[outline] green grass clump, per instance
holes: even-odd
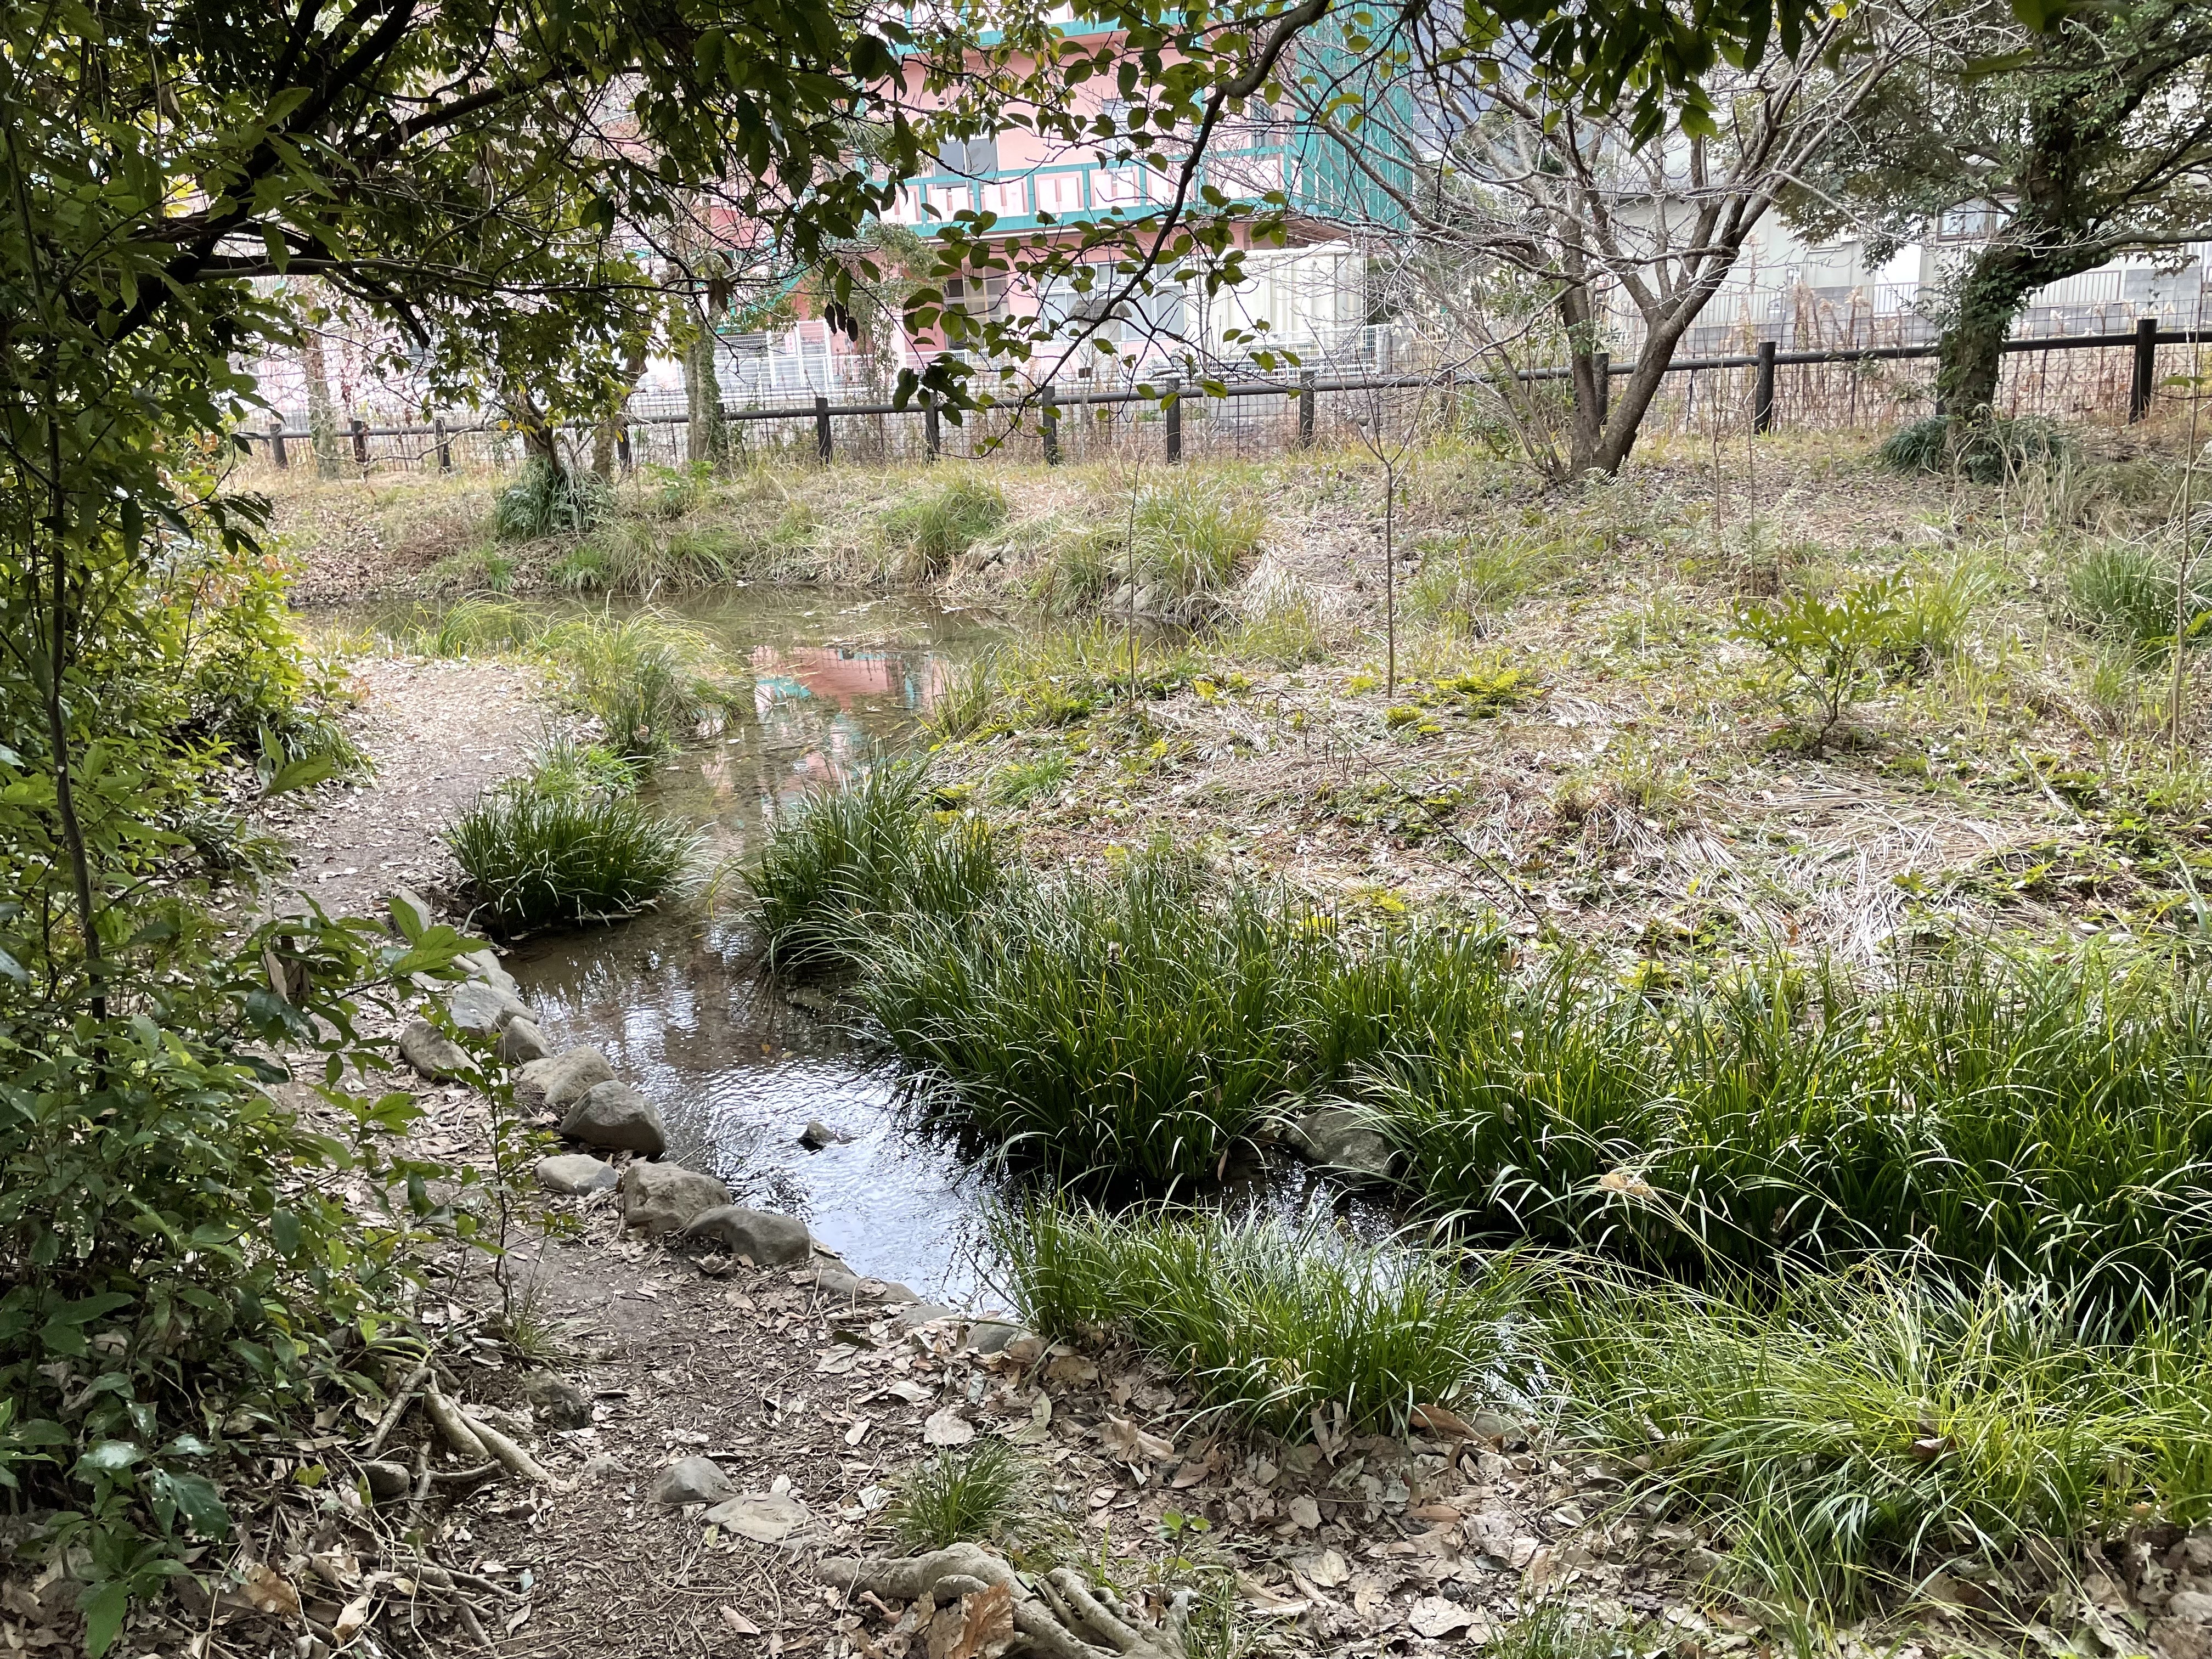
[[[2078,459],[2080,446],[2054,422],[2043,416],[2008,417],[1985,415],[1979,419],[1935,415],[1900,428],[1884,441],[1876,453],[1882,465],[1895,471],[1945,474],[1954,472],[1975,483],[2003,483],[2033,465]]]
[[[1285,1028],[1285,1011],[1302,1005],[1327,955],[1321,933],[1300,928],[1301,912],[1281,897],[1221,884],[1173,857],[1143,856],[1103,875],[1006,873],[994,896],[969,913],[908,916],[873,947],[860,995],[895,1048],[928,1079],[927,1097],[942,1120],[1073,1181],[1133,1181],[1154,1187],[1212,1179],[1231,1152],[1253,1139],[1273,1104],[1301,1076],[1299,1042]]]
[[[1107,620],[1082,628],[1006,643],[955,669],[928,713],[929,729],[944,738],[984,738],[1017,730],[1071,725],[1133,696],[1143,700],[1158,699],[1188,684],[1202,668],[1201,654],[1186,642],[1138,634],[1133,648],[1129,634]]]
[[[881,528],[887,543],[902,556],[897,574],[908,580],[940,575],[954,560],[1003,525],[1009,513],[1005,496],[998,486],[972,474],[961,473],[950,479],[921,488],[882,516]]]
[[[1414,620],[1471,626],[1508,608],[1522,596],[1544,584],[1565,567],[1571,556],[1568,545],[1559,539],[1510,532],[1501,534],[1463,537],[1425,549],[1419,569],[1406,586],[1404,599],[1407,615]]]
[[[1493,1260],[1467,1268],[1453,1255],[1413,1248],[1353,1243],[1264,1214],[1175,1213],[1158,1209],[1120,1215],[1058,1199],[994,1214],[990,1238],[1011,1273],[1010,1291],[1028,1322],[1051,1337],[1121,1333],[1189,1377],[1210,1407],[1237,1422],[1302,1440],[1311,1434],[1316,1413],[1351,1431],[1403,1434],[1413,1406],[1462,1403],[1516,1371],[1506,1322],[1523,1307],[1525,1277],[1511,1262]]]
[[[535,642],[547,626],[544,611],[519,601],[469,598],[434,610],[418,609],[404,622],[384,631],[398,646],[429,656],[447,659],[523,651]]]
[[[848,967],[872,959],[878,937],[918,916],[965,915],[994,892],[1001,874],[986,824],[975,818],[935,812],[927,774],[916,762],[878,765],[844,787],[816,791],[775,825],[761,859],[743,878],[755,903],[768,959],[775,967],[802,971]]]
[[[1191,477],[1148,489],[1139,499],[1133,516],[1138,581],[1177,600],[1188,600],[1218,593],[1231,586],[1243,565],[1258,552],[1266,522],[1262,509],[1224,489],[1218,481]]]
[[[1638,995],[1567,959],[1527,974],[1480,968],[1454,982],[1431,980],[1366,1088],[1422,1199],[1473,1231],[1615,1252],[1646,1264],[1697,1274],[1723,1262],[1765,1271],[1784,1259],[1821,1261],[1916,1245],[1959,1268],[2018,1283],[2051,1280],[2120,1308],[2212,1285],[2212,1006],[2203,980],[2162,960],[1960,951],[1909,966],[1893,985],[1863,985],[1845,975],[1769,963],[1665,996]]]
[[[548,626],[534,641],[534,651],[551,665],[569,702],[599,722],[608,745],[636,765],[672,751],[698,734],[703,724],[721,709],[727,694],[714,641],[699,629],[648,611],[639,611],[623,617],[607,613],[573,617]]]
[[[603,521],[611,511],[612,492],[606,482],[589,471],[574,467],[558,468],[542,458],[531,459],[516,482],[499,493],[494,509],[495,532],[501,540],[528,540],[557,534],[580,535]]]
[[[1039,1507],[1036,1475],[1019,1454],[1004,1440],[987,1437],[963,1447],[942,1448],[920,1462],[899,1480],[882,1516],[907,1553],[920,1553],[963,1542],[989,1542],[1002,1539],[1036,1515]]]
[[[612,920],[637,912],[679,886],[692,864],[701,840],[696,833],[651,811],[634,797],[634,775],[623,759],[605,748],[561,736],[541,750],[531,772],[486,793],[446,831],[447,842],[474,892],[501,927],[511,933]]]
[[[1659,1282],[1580,1273],[1565,1274],[1543,1304],[1551,1366],[1567,1388],[1562,1430],[1583,1442],[1649,1461],[1648,1489],[1717,1523],[1743,1575],[1789,1601],[1855,1610],[1872,1589],[1905,1586],[1939,1563],[1964,1555],[1996,1565],[2027,1539],[2107,1535],[2164,1522],[2188,1528],[2212,1516],[2212,1356],[2202,1325],[2156,1325],[2127,1341],[2103,1336],[2079,1307],[2045,1289],[1959,1284],[1872,1267],[1839,1279],[1808,1279],[1743,1298]]]
[[[2142,649],[2171,647],[2176,632],[2179,574],[2176,562],[2167,550],[2145,540],[2112,536],[2090,542],[2064,574],[2067,612],[2077,624],[2105,636]],[[2212,594],[2200,580],[2194,580],[2179,614],[2185,637],[2212,608]]]

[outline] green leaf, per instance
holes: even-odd
[[[270,1218],[271,1239],[279,1255],[288,1261],[295,1260],[299,1251],[301,1240],[301,1224],[297,1212],[289,1208],[279,1208],[274,1212]]]
[[[202,1475],[166,1469],[157,1473],[153,1482],[158,1494],[167,1499],[201,1537],[216,1541],[227,1536],[232,1522],[217,1486]]]
[[[86,1621],[85,1646],[88,1659],[100,1659],[115,1640],[129,1608],[129,1595],[126,1587],[119,1582],[109,1581],[89,1588],[81,1604]]]
[[[78,1468],[100,1473],[115,1473],[129,1468],[143,1460],[145,1455],[143,1448],[132,1442],[116,1440],[97,1442],[79,1461]]]
[[[264,787],[263,796],[268,798],[319,783],[335,775],[339,769],[339,763],[333,757],[325,754],[295,759],[280,767]]]

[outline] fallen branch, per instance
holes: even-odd
[[[386,1409],[379,1420],[371,1437],[356,1455],[360,1461],[367,1462],[375,1459],[387,1438],[403,1418],[416,1395],[416,1391],[430,1374],[433,1362],[427,1358],[417,1365],[393,1392]]]

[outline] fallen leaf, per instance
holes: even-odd
[[[740,1636],[759,1636],[762,1632],[761,1628],[736,1607],[728,1604],[721,1604],[719,1609],[721,1619],[731,1632]]]
[[[505,1621],[505,1632],[510,1636],[517,1632],[530,1620],[534,1610],[532,1603],[526,1603]]]
[[[1427,1596],[1417,1599],[1407,1614],[1407,1624],[1419,1634],[1432,1639],[1438,1638],[1465,1630],[1477,1620],[1474,1610],[1441,1597]]]
[[[1173,1443],[1140,1429],[1128,1420],[1108,1413],[1098,1430],[1099,1438],[1117,1460],[1132,1463],[1161,1460],[1173,1455]]]
[[[1408,1418],[1411,1426],[1443,1437],[1473,1440],[1480,1437],[1474,1428],[1455,1413],[1438,1404],[1417,1404],[1412,1409]]]
[[[784,1493],[747,1493],[708,1508],[703,1519],[724,1530],[762,1544],[779,1544],[807,1524],[811,1517],[803,1504]]]
[[[926,1420],[923,1433],[924,1443],[930,1446],[950,1447],[968,1444],[975,1438],[975,1425],[959,1413],[956,1407],[947,1405]]]
[[[1427,1503],[1407,1510],[1407,1518],[1416,1520],[1448,1522],[1456,1522],[1462,1518],[1462,1512],[1454,1505],[1444,1503]]]
[[[1313,1584],[1325,1589],[1337,1587],[1347,1582],[1351,1576],[1351,1569],[1344,1556],[1334,1548],[1327,1548],[1316,1555],[1300,1558],[1295,1565]]]
[[[1029,1420],[1005,1431],[1004,1437],[1013,1444],[1027,1446],[1042,1445],[1049,1439],[1049,1425],[1054,1413],[1050,1396],[1040,1392],[1031,1407]]]
[[[364,1628],[368,1621],[371,1605],[371,1594],[364,1590],[343,1607],[332,1625],[332,1632],[342,1646]]]
[[[1011,1584],[1000,1583],[962,1597],[960,1606],[962,1622],[959,1633],[945,1659],[996,1659],[1012,1645],[1015,1633]]]
[[[864,1416],[856,1420],[844,1436],[844,1443],[849,1447],[857,1447],[873,1426],[873,1420]]]
[[[884,1392],[890,1394],[910,1404],[923,1404],[934,1397],[934,1390],[926,1385],[908,1378],[898,1378],[886,1384]]]
[[[253,1607],[264,1613],[298,1617],[302,1608],[297,1589],[265,1564],[255,1563],[246,1568],[241,1577],[241,1587]]]
[[[1310,1495],[1300,1494],[1287,1505],[1285,1511],[1287,1517],[1301,1529],[1312,1530],[1319,1528],[1322,1518],[1316,1501]]]
[[[1046,1369],[1047,1378],[1052,1382],[1060,1383],[1085,1384],[1096,1382],[1099,1375],[1098,1368],[1092,1361],[1080,1355],[1068,1354],[1052,1358]]]

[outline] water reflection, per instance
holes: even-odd
[[[721,1176],[744,1201],[798,1213],[860,1270],[902,1279],[923,1294],[963,1298],[975,1289],[967,1251],[973,1231],[977,1184],[944,1149],[899,1128],[894,1118],[897,1073],[830,1022],[793,1007],[751,971],[743,923],[684,909],[611,928],[533,941],[510,964],[556,1044],[593,1043],[663,1110],[676,1158]],[[715,633],[753,679],[718,743],[671,763],[647,787],[656,805],[707,830],[724,854],[746,851],[775,811],[795,801],[810,785],[843,775],[908,735],[951,668],[995,637],[982,620],[899,600],[814,605],[749,591],[681,608],[686,619]],[[796,1136],[811,1118],[851,1139],[814,1153],[799,1147]]]

